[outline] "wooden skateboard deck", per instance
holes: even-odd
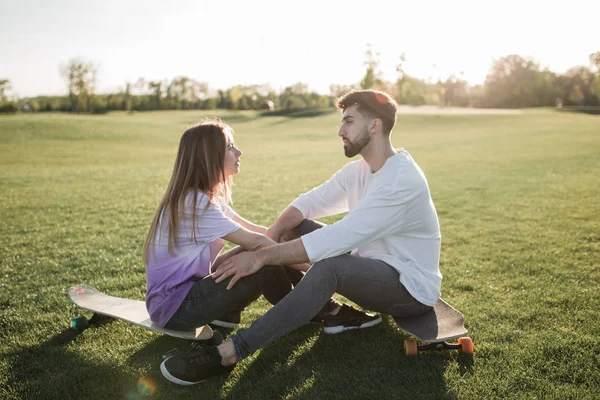
[[[128,299],[110,296],[86,285],[78,285],[68,289],[67,295],[72,302],[80,308],[102,315],[122,320],[147,329],[178,338],[193,340],[204,340],[209,339],[213,336],[213,331],[208,325],[198,328],[193,331],[179,331],[167,329],[157,326],[151,321],[144,301]]]
[[[433,309],[423,314],[412,317],[394,317],[395,321],[401,329],[414,336],[423,342],[428,343],[435,343],[458,338],[465,336],[468,332],[464,325],[464,315],[440,298],[435,304]]]

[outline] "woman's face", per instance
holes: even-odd
[[[239,173],[240,169],[240,158],[243,154],[241,150],[236,147],[235,146],[232,135],[228,132],[226,135],[227,140],[225,152],[224,169],[225,176],[229,176],[234,175]]]

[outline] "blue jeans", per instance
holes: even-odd
[[[400,282],[398,271],[382,261],[345,254],[316,262],[296,287],[247,329],[240,329],[230,338],[235,346],[238,360],[242,359],[287,333],[307,323],[324,306],[334,293],[338,293],[366,309],[394,316],[409,316],[421,314],[433,308],[417,301]],[[312,223],[306,220],[300,228],[306,228]]]

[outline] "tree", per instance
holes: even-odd
[[[351,90],[354,90],[358,88],[358,85],[354,84],[353,85],[349,85],[331,84],[329,87],[330,91],[330,95],[335,98],[339,98]]]
[[[543,70],[532,60],[516,55],[509,55],[494,61],[485,81],[485,102],[488,107],[513,108],[544,106],[554,105],[556,94],[553,88],[555,75],[547,70]]]
[[[162,109],[162,100],[165,94],[166,81],[151,81],[147,83],[150,90],[151,90],[154,104],[153,103],[154,109],[158,110]]]
[[[0,79],[0,103],[4,103],[4,101],[8,98],[7,94],[12,88],[10,81],[7,79]]]
[[[397,89],[396,98],[398,104],[405,104],[418,106],[421,105],[428,104],[428,85],[423,81],[414,77],[409,76],[408,74],[404,74],[396,83],[396,91]]]
[[[566,104],[575,105],[597,105],[598,98],[595,92],[594,94],[596,77],[592,70],[583,66],[578,66],[569,69],[561,78],[559,81],[561,84],[559,88]]]
[[[595,72],[595,76],[594,81],[591,88],[592,93],[596,96],[597,99],[600,99],[600,51],[590,54],[589,59],[592,67]]]
[[[208,98],[208,84],[205,82],[199,82],[185,76],[179,76],[172,80],[167,89],[167,98],[169,99],[170,105],[178,109],[188,109],[190,108],[199,107],[201,100]]]
[[[360,89],[378,89],[382,82],[382,73],[379,68],[379,57],[380,53],[375,53],[373,52],[371,44],[368,43],[366,53],[365,51],[366,60],[364,64],[367,68],[364,76],[360,83]]]
[[[308,102],[305,99],[308,92],[308,85],[302,82],[298,82],[285,88],[279,97],[280,103],[284,109],[300,108],[307,107]]]
[[[600,73],[600,51],[593,53],[589,55],[590,64],[591,64],[594,69],[595,67],[596,72]]]
[[[97,67],[92,61],[86,61],[82,59],[75,58],[70,60],[67,64],[60,67],[60,72],[68,86],[69,98],[71,106],[71,111],[79,112],[86,111],[91,111],[94,92],[96,87],[97,71]]]
[[[468,82],[462,79],[458,78],[454,75],[452,75],[441,85],[444,90],[444,95],[443,99],[444,105],[449,106],[464,107],[469,105],[469,87]]]
[[[123,95],[123,110],[130,112],[131,112],[132,108],[132,103],[131,84],[127,81]]]
[[[410,76],[405,72],[404,68],[407,58],[405,53],[401,53],[399,57],[400,61],[396,67],[396,71],[398,72],[398,77],[396,81],[395,86],[393,89],[394,96],[398,104],[422,105],[427,103],[427,96],[426,94],[427,90],[425,82]]]

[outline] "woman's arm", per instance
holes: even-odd
[[[238,215],[237,215],[232,218],[232,219],[239,224],[248,230],[256,233],[265,234],[267,230],[267,228],[263,226],[255,224]]]
[[[223,237],[223,239],[238,245],[246,250],[253,251],[276,244],[273,240],[262,234],[254,232],[242,226],[238,230]]]

